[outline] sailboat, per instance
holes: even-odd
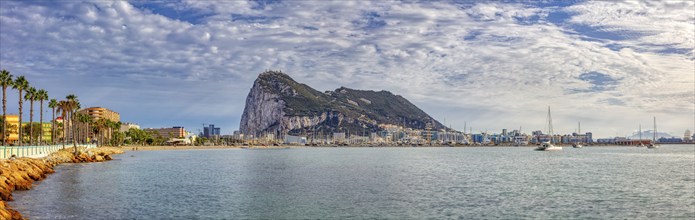
[[[553,133],[552,120],[550,111],[550,107],[548,107],[548,128],[549,138],[551,140],[541,143],[541,145],[534,150],[538,151],[553,151],[562,150],[562,147],[553,145]]]
[[[580,141],[575,142],[572,146],[574,147],[572,148],[582,148],[583,146]],[[581,126],[579,121],[578,124],[578,137],[581,132]]]
[[[645,146],[642,141],[642,137],[641,124],[639,126],[639,145],[638,143],[637,147],[645,147]]]
[[[657,132],[656,125],[656,119],[654,115],[654,119],[653,123],[654,127],[653,134],[653,138],[652,143],[647,146],[647,148],[652,149],[661,147],[656,143],[656,136]]]

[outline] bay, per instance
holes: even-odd
[[[383,219],[520,218],[564,219],[569,218],[635,218],[640,219],[695,218],[695,145],[664,145],[658,149],[627,147],[587,147],[579,149],[567,148],[559,152],[536,152],[529,148],[502,147],[448,148],[335,148],[237,149],[154,151],[130,151],[118,156],[112,161],[101,163],[59,165],[54,174],[36,184],[33,190],[13,192],[16,201],[9,203],[29,219],[354,219],[377,218]]]

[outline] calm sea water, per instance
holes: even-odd
[[[107,163],[61,165],[46,180],[38,182],[33,190],[14,193],[16,201],[10,204],[31,219],[344,219],[385,218],[390,219],[435,218],[549,218],[556,219],[579,218],[640,218],[644,219],[695,218],[695,145],[665,145],[655,150],[631,147],[587,147],[580,149],[565,148],[562,152],[536,152],[529,148],[312,148],[259,150],[233,149],[210,150],[150,151],[128,152]]]

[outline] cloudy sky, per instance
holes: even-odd
[[[142,127],[183,126],[194,133],[205,123],[215,123],[226,134],[238,128],[245,98],[257,75],[267,69],[282,70],[297,80],[322,91],[344,86],[357,89],[386,90],[402,95],[440,121],[462,130],[465,122],[475,131],[499,132],[502,128],[517,129],[527,132],[544,129],[547,107],[551,106],[556,133],[574,132],[579,120],[583,131],[592,131],[598,137],[623,136],[642,126],[651,128],[653,115],[657,117],[659,130],[679,136],[695,127],[695,7],[693,1],[502,2],[494,1],[278,1],[106,1],[84,2],[70,0],[54,2],[40,1],[0,1],[0,67],[14,74],[26,76],[32,86],[48,90],[51,97],[63,98],[68,94],[76,94],[83,106],[103,106],[119,112],[123,121],[139,123]],[[17,92],[8,91],[8,112],[17,113]]]

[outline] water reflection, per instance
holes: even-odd
[[[313,218],[588,218],[672,218],[695,217],[693,201],[695,170],[690,169],[695,158],[695,149],[689,146],[668,146],[653,152],[635,148],[590,148],[551,154],[535,152],[525,148],[318,148],[271,150],[245,150],[239,149],[130,152],[106,163],[61,165],[54,174],[30,191],[15,193],[16,201],[11,204],[31,219],[276,219]],[[677,156],[644,156],[644,154]]]

